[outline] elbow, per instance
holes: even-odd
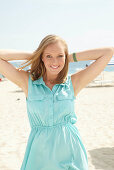
[[[111,48],[112,53],[112,57],[114,54],[114,47]]]
[[[107,47],[109,48],[105,48],[104,55],[105,56],[109,56],[111,59],[114,54],[114,48],[112,47]]]
[[[114,54],[114,48],[112,47],[108,49],[108,55],[112,57]]]

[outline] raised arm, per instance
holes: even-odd
[[[24,70],[19,70],[10,63],[7,61],[16,60],[28,60],[32,55],[32,53],[31,52],[27,52],[14,50],[0,50],[0,74],[4,75],[7,79],[11,81],[21,88],[22,88],[22,89],[27,95],[28,83],[28,73]]]
[[[80,71],[75,73],[71,76],[72,80],[72,82],[74,89],[75,96],[79,93],[81,89],[82,89],[93,80],[102,72],[109,62],[114,54],[114,48],[112,47],[108,47],[104,48],[99,48],[95,49],[87,50],[80,52],[76,52],[76,55],[77,61],[95,60],[97,60],[94,62],[86,68]],[[69,60],[70,62],[74,62],[72,54],[69,55]]]
[[[114,47],[103,47],[105,48],[101,47],[103,48],[98,48],[86,50],[78,52],[76,52],[76,57],[77,61],[83,61],[92,60],[96,60],[104,55],[108,52],[112,51],[113,56],[114,54]],[[73,58],[73,54],[72,52],[69,56],[69,62],[74,62]]]
[[[19,51],[12,49],[14,50],[6,50],[0,49],[0,59],[7,61],[16,60],[27,60],[32,56],[32,52],[23,51]]]

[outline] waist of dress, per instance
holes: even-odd
[[[32,124],[31,129],[36,128],[52,128],[62,126],[67,126],[69,124],[74,124],[76,122],[67,121],[65,122],[61,122],[56,124],[50,125],[33,125]]]

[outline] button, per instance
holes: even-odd
[[[70,120],[71,115],[69,114],[65,116],[64,119],[65,121],[69,122]]]
[[[77,118],[74,117],[70,114],[69,114],[65,116],[64,119],[65,121],[70,122],[73,124],[75,124],[77,122]]]
[[[77,122],[77,119],[73,117],[71,119],[71,123],[74,124]]]

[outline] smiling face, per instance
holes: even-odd
[[[65,59],[64,44],[63,46],[62,42],[58,41],[60,42],[57,42],[53,44],[48,45],[45,49],[43,53],[42,60],[43,61],[46,68],[46,74],[49,80],[50,79],[55,79],[60,71],[63,69],[65,63]]]

